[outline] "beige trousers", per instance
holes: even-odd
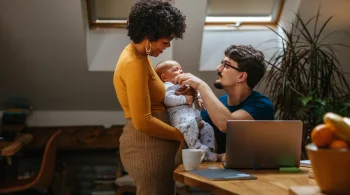
[[[129,174],[135,181],[137,188],[137,195],[171,195],[175,194],[175,182],[173,179],[173,172],[175,168],[175,160],[177,151],[179,148],[180,143],[176,141],[164,140],[149,136],[135,129],[131,119],[127,119],[126,124],[123,129],[123,133],[120,138],[120,155],[124,167]],[[152,114],[153,116],[169,124],[168,112],[157,112]]]

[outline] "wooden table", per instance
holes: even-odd
[[[16,137],[14,141],[8,141],[0,140],[0,156],[3,156],[8,157],[12,156],[21,149],[23,145],[27,144],[33,140],[33,135],[29,134],[27,134],[19,133]]]
[[[174,172],[174,179],[177,181],[185,184],[214,194],[223,195],[241,194],[248,195],[267,194],[265,195],[278,194],[288,194],[289,187],[293,186],[297,186],[316,185],[316,180],[308,178],[308,172],[311,168],[301,167],[302,172],[294,173],[279,172],[279,170],[239,170],[246,173],[252,174],[258,178],[255,180],[241,180],[219,181],[212,181],[202,177],[192,174],[189,172],[185,171],[182,163]],[[223,169],[222,162],[210,163],[205,162],[201,164],[200,169],[206,169],[210,166],[216,166]]]

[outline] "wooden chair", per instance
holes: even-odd
[[[17,179],[17,180],[0,184],[0,194],[7,193],[17,192],[22,191],[28,189],[35,189],[40,192],[45,192],[48,188],[52,180],[54,175],[57,146],[57,144],[62,130],[58,130],[50,137],[46,145],[42,160],[40,169],[38,174],[32,178],[24,179]]]
[[[121,160],[119,154],[120,153],[117,154],[118,158],[118,165],[116,175],[116,182],[115,180],[116,188],[116,195],[121,195],[125,192],[136,194],[136,185],[134,181],[128,174],[123,176],[122,177],[122,172],[124,168],[121,162]],[[179,195],[187,195],[188,193],[188,186],[179,182],[176,182],[176,194]]]

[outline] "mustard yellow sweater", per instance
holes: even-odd
[[[136,129],[147,134],[148,135],[163,139],[180,141],[184,140],[183,136],[179,130],[171,126],[152,116],[151,112],[167,112],[163,103],[165,95],[165,88],[163,83],[154,71],[151,61],[147,57],[140,54],[130,44],[125,47],[120,56],[115,69],[113,82],[118,99],[124,111],[124,118],[131,118]]]

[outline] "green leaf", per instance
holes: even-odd
[[[308,104],[312,99],[312,97],[303,97],[305,98],[301,98],[301,101],[304,106]]]
[[[315,101],[316,102],[322,105],[323,106],[324,106],[328,103],[325,102],[327,101],[320,98],[316,98]]]

